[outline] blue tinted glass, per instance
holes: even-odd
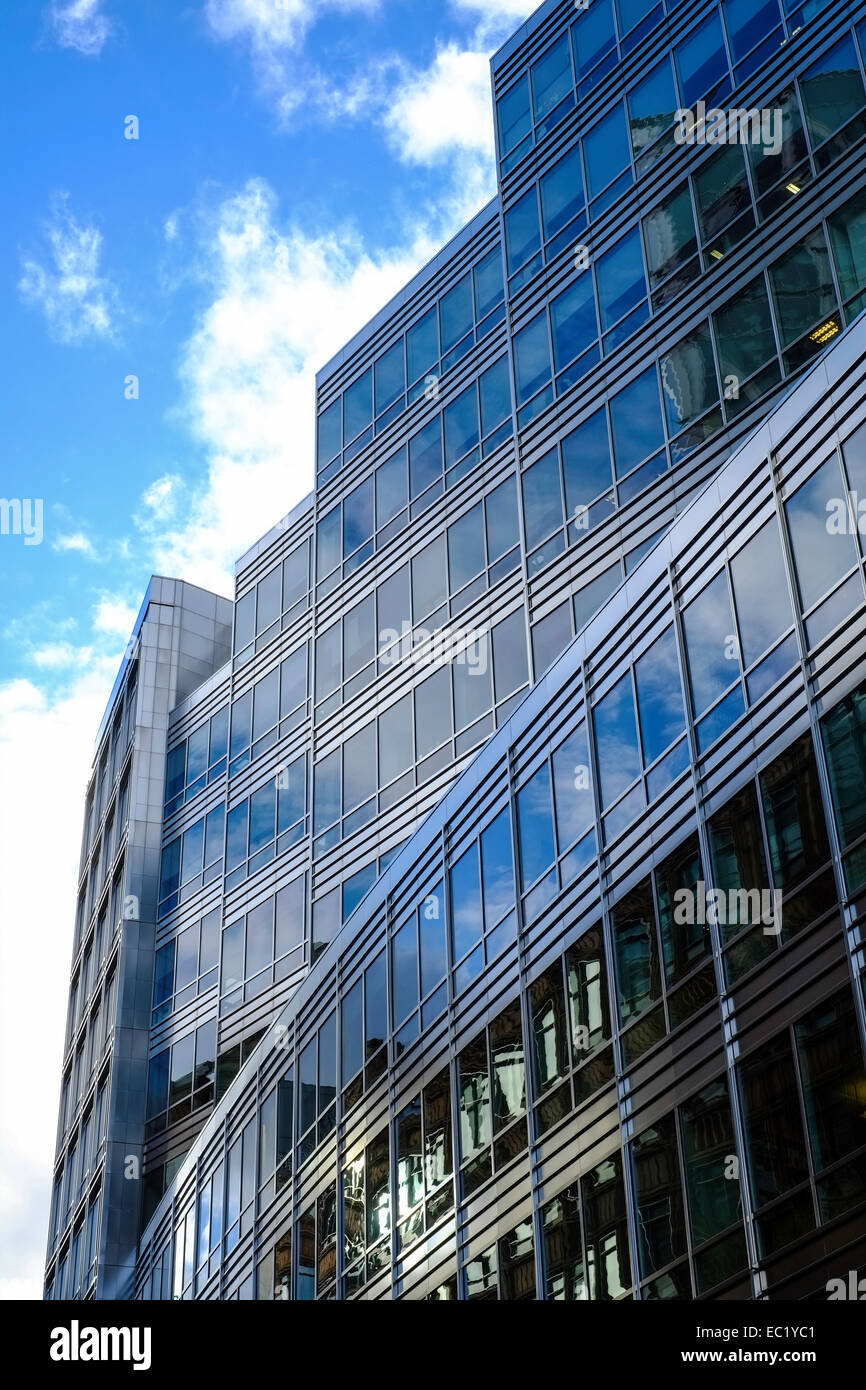
[[[484,916],[486,929],[491,931],[514,906],[515,896],[510,812],[506,808],[494,821],[481,836],[481,852]]]
[[[463,338],[472,329],[474,320],[472,281],[471,274],[467,274],[440,300],[441,332],[441,341],[443,353]]]
[[[629,162],[629,151],[625,117],[622,103],[619,103],[602,121],[589,132],[584,141],[584,152],[589,197],[592,198],[625,169]]]
[[[460,960],[482,937],[483,925],[477,842],[452,866],[450,877],[452,924],[452,935],[455,961]]]
[[[344,555],[352,554],[356,549],[372,536],[374,528],[374,486],[372,476],[346,497],[343,508]]]
[[[422,996],[426,996],[444,977],[447,970],[447,958],[445,930],[444,889],[441,881],[430,894],[426,894],[419,910]]]
[[[724,0],[723,8],[731,49],[736,62],[752,50],[759,41],[781,22],[778,0]]]
[[[501,254],[499,248],[495,247],[484,259],[475,266],[474,271],[476,320],[480,322],[503,298],[504,291],[502,273]]]
[[[738,678],[741,669],[726,572],[722,571],[683,612],[683,625],[695,716],[699,715]]]
[[[361,1065],[363,1057],[362,1038],[363,1018],[362,1014],[363,994],[362,982],[359,980],[347,993],[342,1001],[341,1022],[341,1040],[342,1062],[341,1075],[344,1083],[356,1075]],[[344,887],[344,920],[349,914],[346,910],[346,895]]]
[[[392,941],[392,970],[394,1023],[397,1027],[418,1004],[418,971],[416,927],[415,917],[412,917],[395,935]]]
[[[341,806],[341,774],[340,749],[328,755],[317,764],[315,770],[315,827],[317,831],[328,826],[339,818]]]
[[[540,248],[540,241],[537,196],[534,185],[508,212],[505,217],[505,228],[508,269],[510,275],[528,262]]]
[[[204,837],[204,819],[187,830],[183,837],[183,848],[181,874],[181,883],[185,884],[194,876],[201,873],[203,859]]]
[[[408,382],[412,383],[438,365],[439,351],[438,320],[437,310],[435,306],[407,332]]]
[[[500,155],[503,156],[510,152],[531,130],[528,81],[525,75],[516,85],[499,100],[497,109],[499,131]]]
[[[785,505],[803,609],[808,609],[856,563],[856,545],[847,523],[833,525],[833,517],[846,516],[844,500],[846,495],[838,462],[835,456],[818,469],[815,474],[792,495]]]
[[[716,11],[693,35],[676,48],[676,59],[680,82],[681,96],[684,106],[692,106],[700,98],[707,95],[728,71],[727,62],[720,17]]]
[[[639,231],[636,227],[600,259],[597,266],[599,301],[603,331],[610,327],[639,303],[647,295]]]
[[[636,664],[635,671],[637,689],[639,718],[645,766],[651,764],[685,729],[685,716],[678,661],[673,628],[669,628]]]
[[[527,550],[531,549],[563,524],[562,505],[560,491],[560,473],[557,452],[555,448],[524,473],[522,479]]]
[[[340,562],[342,558],[341,513],[339,505],[326,515],[319,523],[317,529],[317,576],[320,580],[330,573]]]
[[[340,452],[342,440],[341,423],[341,402],[338,400],[318,417],[318,464],[320,468],[327,464],[334,456]]]
[[[482,435],[487,436],[494,428],[511,414],[511,397],[507,358],[503,357],[479,378],[481,409],[481,421]]]
[[[273,839],[275,834],[276,810],[276,786],[271,782],[250,797],[250,853],[253,854]]]
[[[770,520],[731,561],[732,582],[738,617],[741,648],[744,665],[748,666],[766,651],[782,633],[792,626],[793,617],[786,579],[778,527],[775,520]]]
[[[698,417],[719,399],[719,390],[708,326],[704,324],[693,334],[660,359],[660,374],[663,387],[668,429],[671,435]]]
[[[617,0],[617,11],[620,35],[624,35],[646,15],[656,2],[656,0]]]
[[[583,183],[579,147],[577,146],[563,157],[551,171],[540,180],[541,206],[545,240],[549,240],[566,226],[584,206]]]
[[[514,338],[514,349],[518,404],[524,404],[550,377],[550,360],[546,314],[543,310],[535,319]]]
[[[375,406],[377,416],[397,400],[404,392],[406,385],[405,376],[404,343],[403,338],[377,360],[374,365],[375,381]]]
[[[449,527],[447,533],[450,584],[452,593],[459,590],[484,568],[485,562],[484,534],[481,503],[479,503],[460,519]]]
[[[351,441],[370,424],[372,417],[372,373],[369,369],[360,379],[347,389],[344,395],[344,437],[347,443]]]
[[[407,461],[405,447],[376,470],[375,478],[376,498],[376,525],[382,527],[407,505],[408,499]]]
[[[615,46],[615,31],[611,0],[593,0],[589,7],[572,27],[575,66],[579,77],[589,72],[602,57]]]
[[[644,458],[660,449],[665,442],[656,369],[653,365],[621,392],[612,398],[610,403],[615,465],[617,477],[623,477]]]
[[[583,352],[598,337],[598,332],[592,274],[586,270],[565,292],[551,302],[551,310],[554,368],[559,371]]]
[[[555,852],[550,775],[549,764],[545,763],[525,787],[518,793],[517,806],[522,886],[524,890],[540,878],[555,860]]]
[[[479,442],[478,411],[476,389],[473,382],[444,412],[445,468],[449,467],[461,458]]]
[[[586,725],[582,723],[559,747],[553,755],[553,769],[557,836],[560,855],[571,846],[595,820],[594,800],[591,781]]]
[[[531,71],[534,115],[536,123],[542,121],[572,89],[573,83],[568,38],[567,34],[563,34],[540,59],[533,64]]]
[[[837,130],[864,104],[864,88],[855,51],[853,38],[849,36],[820,58],[800,80],[808,127],[813,146],[818,145]]]
[[[420,496],[430,484],[440,478],[442,473],[442,446],[441,417],[437,417],[409,441],[410,492],[413,498]]]
[[[677,101],[670,61],[666,57],[628,95],[632,146],[635,156],[649,146],[670,125],[677,107]]]
[[[508,478],[497,488],[485,498],[486,527],[488,556],[488,563],[492,563],[518,544],[518,516],[515,480],[513,476]]]
[[[562,441],[562,454],[565,479],[566,505],[568,517],[574,517],[576,507],[587,505],[598,496],[610,490],[612,480],[606,417],[603,407]]]
[[[602,806],[609,807],[634,781],[640,771],[640,763],[631,676],[627,673],[594,708],[593,717]]]
[[[227,819],[226,858],[226,868],[227,872],[246,859],[248,848],[249,802],[245,801],[229,812]]]

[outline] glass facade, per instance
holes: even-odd
[[[152,580],[135,648],[104,720],[87,800],[46,1280],[48,1298],[582,1300],[816,1297],[846,1264],[866,1210],[866,1134],[863,1127],[866,709],[866,396],[862,378],[866,297],[866,22],[858,6],[592,0],[582,11],[546,4],[493,59],[499,194],[317,377],[317,490],[239,560],[234,605],[175,581]],[[779,144],[678,144],[676,111],[698,103],[774,110]],[[167,686],[156,653],[173,643],[190,675]],[[126,1182],[114,1153],[138,1162],[138,1182]]]

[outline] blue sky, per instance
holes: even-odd
[[[42,543],[26,545],[24,535],[0,535],[0,922],[0,1027],[0,1113],[0,1297],[40,1296],[83,794],[99,720],[148,577],[154,572],[177,575],[229,594],[234,559],[312,487],[314,373],[494,192],[488,55],[535,6],[518,0],[242,0],[5,0],[1,60],[4,97],[0,382],[0,497],[42,502]],[[125,398],[128,377],[138,377],[138,399]],[[138,119],[138,139],[124,138],[130,115]]]

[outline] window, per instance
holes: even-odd
[[[776,353],[776,342],[764,278],[760,275],[712,317],[721,374],[723,380],[726,411],[730,417],[782,378]],[[754,390],[745,385],[751,382]]]
[[[664,447],[664,435],[656,370],[653,365],[609,402],[616,477],[621,479],[646,458]],[[661,467],[666,470],[667,460],[666,454],[661,461]]]
[[[745,170],[742,145],[731,145],[719,149],[695,174],[693,180],[698,230],[704,253],[704,267],[709,269],[725,257],[755,225]]]
[[[866,304],[866,198],[866,194],[860,192],[829,218],[830,240],[843,302],[846,306],[846,321],[851,322]]]
[[[341,1264],[343,1271],[343,1296],[349,1297],[390,1264],[389,1236],[391,1224],[389,1140],[387,1128],[363,1150],[360,1157],[346,1167],[342,1175],[343,1225],[343,1246]]]
[[[593,0],[593,2],[572,27],[575,68],[579,80],[587,77],[606,56],[609,60],[601,70],[602,74],[608,71],[616,56],[616,34],[611,0]],[[579,90],[581,96],[593,84],[581,82]]]
[[[661,996],[661,987],[654,914],[650,881],[646,880],[618,903],[613,912],[614,949],[617,981],[617,991],[620,1022],[623,1027],[646,1012]]]
[[[544,241],[558,240],[547,247],[547,256],[549,260],[561,250],[567,239],[575,239],[585,224],[585,217],[575,220],[584,210],[583,178],[579,147],[575,146],[540,180],[539,187]]]
[[[824,167],[863,133],[866,123],[861,113],[866,97],[853,40],[850,34],[823,56],[799,79],[809,135],[819,169]],[[830,140],[850,122],[847,138]]]
[[[829,859],[830,852],[810,734],[806,734],[774,761],[759,778],[766,824],[773,880],[777,888],[787,893],[806,879]]]
[[[530,73],[533,97],[533,111],[535,123],[543,127],[540,135],[553,126],[554,120],[547,120],[567,95],[573,97],[573,79],[568,34],[563,34],[531,68]]]
[[[497,1171],[526,1150],[528,1139],[526,1117],[526,1073],[519,999],[501,1012],[493,1021],[458,1057],[458,1086],[463,1193],[468,1196]]]
[[[399,1250],[405,1250],[454,1205],[451,1117],[450,1073],[446,1068],[418,1097],[402,1110],[395,1121],[397,1162],[395,1215]]]
[[[602,806],[606,808],[612,805],[639,776],[640,762],[632,682],[630,674],[625,674],[611,691],[593,707],[593,720]]]
[[[629,145],[624,108],[620,101],[585,137],[583,143],[588,195],[590,199],[596,199],[603,190],[608,189],[606,196],[595,203],[592,210],[594,215],[603,210],[624,187],[631,183]],[[625,170],[626,176],[620,185],[619,176],[623,175]],[[617,180],[610,188],[611,180]]]
[[[610,329],[644,301],[647,293],[644,272],[639,229],[635,228],[598,260],[596,268],[602,331]],[[621,327],[615,338],[608,336],[605,341],[607,349],[621,341],[627,333],[633,331],[647,315],[645,303],[643,312],[628,321],[628,327]]]
[[[706,98],[708,106],[722,99],[730,89],[727,60],[720,18],[716,11],[692,35],[677,46],[675,53],[682,103],[685,107],[692,107],[701,98]]]
[[[523,77],[497,102],[497,113],[500,153],[502,160],[511,153],[522,154],[523,150],[518,150],[526,138],[531,135],[532,125],[527,77]],[[504,167],[512,167],[511,161]]]
[[[586,270],[565,292],[554,299],[550,304],[554,370],[558,373],[576,358],[581,358],[597,338],[598,332],[592,274]],[[561,392],[571,386],[597,359],[597,351],[580,364],[580,372],[572,371],[558,381],[558,388]]]
[[[723,571],[683,610],[683,625],[694,716],[699,717],[733,686],[730,696],[717,710],[715,720],[700,725],[699,741],[704,746],[713,738],[718,737],[743,710],[743,697],[739,680],[741,668],[739,642],[735,630],[727,572]]]
[[[806,236],[796,247],[769,267],[769,276],[780,337],[787,371],[793,370],[821,349],[825,339],[823,331],[830,320],[838,327],[836,299],[829,259],[823,230],[819,228]],[[797,342],[806,334],[810,335],[804,344]]]
[[[659,308],[682,289],[684,285],[699,273],[700,267],[696,257],[697,243],[693,210],[688,185],[684,185],[649,214],[643,221],[644,237],[654,307]],[[665,290],[658,289],[675,271],[681,271]]]
[[[638,1251],[641,1274],[645,1278],[682,1256],[686,1250],[685,1221],[676,1131],[674,1116],[669,1115],[639,1136],[630,1146],[634,1177],[637,1225],[639,1238]]]
[[[844,852],[843,863],[848,890],[852,893],[866,882],[866,803],[863,796],[863,788],[866,783],[866,685],[861,684],[826,717],[822,724],[822,736],[827,760],[832,802],[840,841]]]
[[[833,499],[845,498],[845,491],[837,457],[829,459],[787,499],[785,506],[802,608],[807,611],[857,563],[856,541],[845,530],[840,534],[832,534],[828,525]]]
[[[678,106],[670,60],[666,57],[645,78],[628,92],[629,121],[632,150],[636,160],[643,156],[639,166],[642,172],[651,166],[671,145],[670,139],[654,144],[662,134],[670,128]],[[652,155],[646,153],[655,145]]]

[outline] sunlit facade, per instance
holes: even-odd
[[[235,604],[155,578],[103,725],[88,802],[46,1284],[46,1297],[532,1299],[811,1298],[865,1263],[864,989],[866,710],[866,372],[866,5],[646,4],[645,0],[544,4],[492,60],[500,193],[317,377],[317,489],[237,563]],[[675,112],[697,104],[774,111],[779,146],[678,144]]]

